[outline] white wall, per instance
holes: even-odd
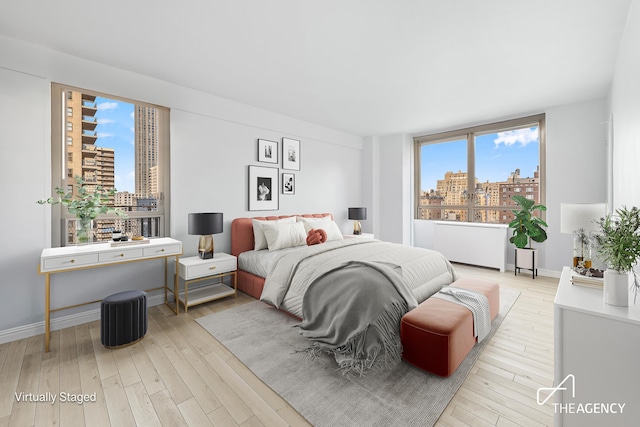
[[[548,231],[549,239],[539,246],[541,250],[540,255],[541,267],[545,269],[560,272],[563,266],[569,265],[572,259],[573,235],[560,233],[560,203],[591,203],[606,202],[607,164],[607,148],[606,144],[607,124],[606,100],[602,99],[584,103],[549,108],[546,112],[547,143],[546,162],[547,166],[546,177],[546,198]]]
[[[351,229],[346,207],[362,204],[362,138],[223,99],[207,94],[0,36],[0,142],[3,153],[0,162],[0,174],[5,186],[5,197],[0,215],[5,228],[1,242],[0,270],[5,291],[5,302],[0,313],[0,341],[43,332],[44,306],[44,278],[37,273],[40,251],[51,244],[50,207],[37,205],[35,201],[49,195],[51,187],[50,169],[50,82],[56,82],[165,106],[171,108],[171,214],[170,235],[184,242],[185,257],[196,254],[197,237],[187,235],[187,213],[197,211],[222,211],[225,215],[225,232],[215,236],[217,251],[230,250],[230,222],[234,217],[331,211],[344,231]],[[301,171],[296,173],[296,195],[280,195],[280,210],[265,212],[249,212],[247,198],[248,164],[257,165],[257,138],[280,141],[283,136],[301,140]],[[162,284],[162,260],[55,275],[52,279],[52,306],[56,307],[101,298],[116,291],[127,289],[148,289]],[[95,312],[96,305],[54,314],[53,330],[64,324],[59,318],[78,312],[78,317]]]
[[[640,54],[640,2],[636,0],[631,5],[626,27],[618,54],[611,94],[611,102],[610,107],[613,120],[613,207],[617,208],[626,205],[627,207],[640,206],[640,174],[639,170],[640,158]]]
[[[412,244],[412,222],[406,220],[412,216],[412,183],[413,179],[412,154],[412,139],[407,134],[398,134],[376,138],[379,142],[374,146],[365,148],[377,149],[377,155],[380,160],[376,166],[376,173],[379,177],[377,190],[379,199],[378,211],[374,214],[378,215],[378,228],[376,232],[376,238],[387,241],[406,244]]]

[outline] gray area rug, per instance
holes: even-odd
[[[329,356],[322,356],[310,361],[302,350],[311,342],[300,335],[294,325],[298,323],[296,319],[260,301],[255,301],[198,319],[198,323],[203,327],[245,364],[251,371],[283,398],[314,426],[433,426],[466,377],[482,350],[487,344],[520,294],[517,290],[500,288],[501,303],[500,312],[493,322],[491,333],[480,345],[476,345],[454,374],[446,379],[420,370],[403,361],[392,369],[380,372],[370,372],[362,377],[354,376],[346,377],[341,375],[333,358]]]

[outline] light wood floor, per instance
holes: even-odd
[[[50,353],[43,353],[43,335],[0,345],[0,426],[126,426],[131,425],[148,426],[295,426],[309,424],[281,398],[261,382],[229,352],[195,322],[196,318],[251,301],[250,297],[241,295],[236,299],[230,298],[190,308],[187,315],[175,316],[165,305],[150,308],[148,333],[141,342],[123,349],[107,350],[100,344],[99,321],[53,332]],[[539,406],[535,400],[538,387],[551,387],[553,380],[553,303],[558,279],[539,277],[532,281],[530,276],[456,265],[459,274],[489,278],[522,292],[518,300],[477,361],[468,377],[446,409],[437,424],[441,426],[534,426],[553,425],[552,405]],[[57,395],[57,402],[18,402],[15,392]],[[97,401],[81,404],[59,401],[62,395],[94,394]]]

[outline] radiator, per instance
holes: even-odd
[[[501,224],[489,224],[456,222],[434,221],[434,229],[433,246],[434,250],[441,252],[446,258],[453,262],[495,268],[502,272],[506,271],[508,234],[508,226]]]

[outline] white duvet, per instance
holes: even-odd
[[[266,277],[264,288],[260,299],[302,318],[302,300],[305,292],[310,283],[321,274],[351,260],[386,263],[400,268],[403,281],[419,303],[423,301],[456,279],[456,273],[447,259],[438,252],[426,249],[368,239],[346,239],[310,246],[303,246],[280,254],[271,262],[271,268]]]

